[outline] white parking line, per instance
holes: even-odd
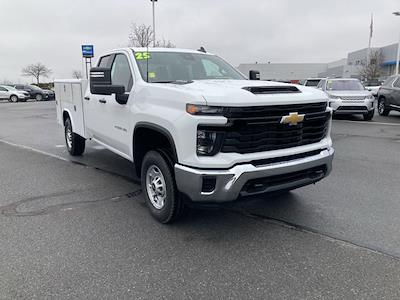
[[[61,160],[70,162],[70,160],[55,154],[54,154],[44,151],[24,145],[18,144],[1,139],[0,138],[0,142],[5,144],[23,149],[29,150],[34,152],[49,156]]]
[[[346,120],[334,120],[334,122],[338,122],[355,123],[365,124],[374,125],[379,125],[396,126],[400,126],[400,123],[392,123],[378,122],[364,121],[360,121],[354,120],[356,121]]]

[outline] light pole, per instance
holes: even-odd
[[[397,55],[396,60],[396,69],[395,74],[398,75],[399,73],[399,68],[400,52],[400,33],[399,35],[399,39]],[[400,11],[396,11],[398,12],[393,12],[393,15],[398,16],[400,16]]]
[[[159,1],[157,0],[150,0],[152,3],[153,19],[153,47],[157,46],[156,45],[156,41],[155,26],[155,2]]]

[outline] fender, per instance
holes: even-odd
[[[175,143],[173,138],[170,132],[165,128],[156,124],[151,123],[142,121],[144,122],[138,122],[135,127],[133,137],[133,142],[135,136],[136,130],[142,128],[151,129],[160,133],[166,136],[172,147],[172,154],[175,161],[178,162],[178,157],[177,155]],[[131,146],[133,146],[132,151],[133,149],[132,153],[134,153],[134,144]]]
[[[72,115],[69,109],[65,108],[64,108],[62,112],[63,124],[64,125],[65,125],[64,116],[65,111],[68,115],[71,121],[71,124],[73,129],[75,128],[75,124],[73,119],[72,116]]]

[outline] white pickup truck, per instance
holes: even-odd
[[[331,114],[327,96],[319,90],[302,86],[255,80],[248,80],[238,71],[218,56],[192,50],[155,48],[125,48],[109,51],[100,57],[96,66],[90,70],[90,80],[55,80],[58,122],[65,127],[65,137],[67,148],[71,155],[83,155],[86,139],[91,139],[132,162],[142,182],[142,189],[151,214],[162,223],[172,222],[180,216],[187,201],[206,204],[233,201],[239,197],[281,190],[286,191],[317,182],[330,174],[334,152],[330,136]],[[257,72],[251,71],[250,78],[257,78]]]

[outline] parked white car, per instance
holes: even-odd
[[[320,181],[330,173],[334,151],[330,137],[331,115],[326,94],[316,89],[296,85],[247,79],[233,67],[216,55],[191,50],[164,48],[124,48],[107,52],[100,56],[96,67],[91,69],[89,86],[85,80],[55,80],[55,85],[58,122],[64,126],[66,145],[71,155],[80,155],[84,152],[86,139],[93,140],[119,155],[134,163],[136,173],[142,179],[142,188],[148,208],[153,216],[162,223],[171,222],[180,216],[187,201],[198,203],[221,203],[234,200],[239,197],[280,190],[290,190]]]
[[[12,102],[27,101],[29,98],[29,93],[15,89],[14,87],[4,85],[0,85],[0,99],[3,100],[9,100],[7,101]]]
[[[318,85],[318,88],[326,92],[329,98],[329,105],[333,110],[333,114],[362,114],[365,121],[366,120],[372,120],[374,113],[374,102],[375,98],[370,91],[366,90],[362,84],[358,79],[350,78],[334,78],[332,79],[322,79]]]

